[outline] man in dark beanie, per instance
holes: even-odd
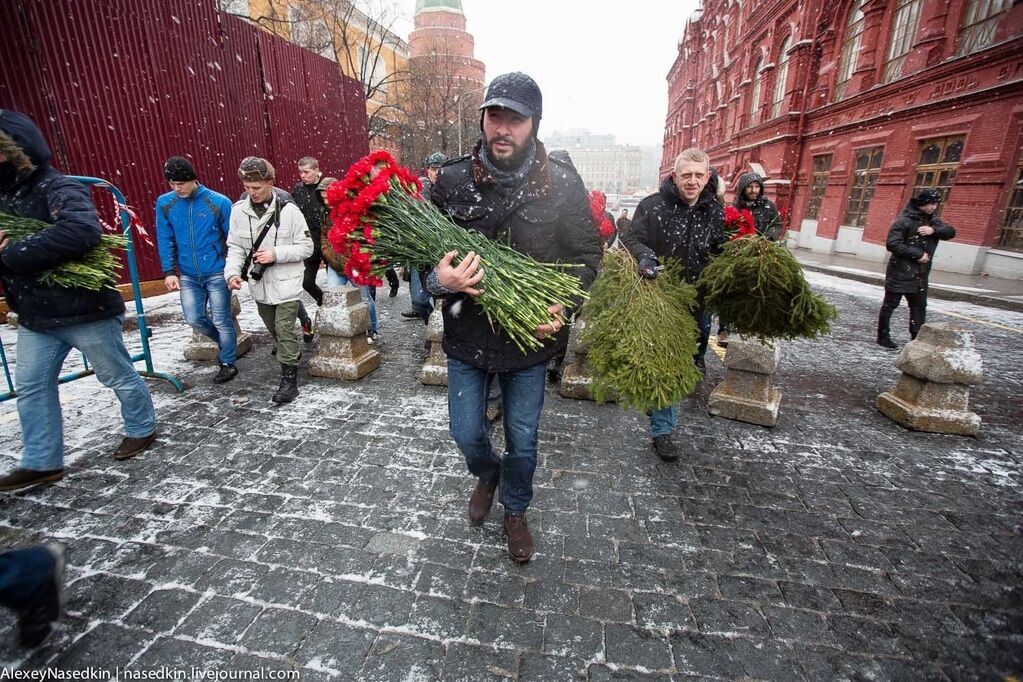
[[[13,491],[64,477],[62,419],[57,377],[70,350],[75,347],[87,356],[98,380],[115,392],[120,403],[126,436],[111,456],[120,461],[135,456],[150,446],[156,438],[156,418],[150,391],[136,370],[123,341],[124,304],[119,291],[107,288],[96,291],[79,287],[55,287],[40,281],[38,274],[81,257],[100,242],[102,230],[88,189],[50,166],[51,153],[37,125],[22,113],[0,109],[0,212],[43,221],[50,226],[14,243],[0,229],[0,279],[6,300],[19,319],[17,346],[17,404],[24,444],[21,466],[0,479],[0,490]]]
[[[934,256],[939,240],[954,239],[956,232],[953,227],[941,221],[936,214],[942,198],[941,192],[934,189],[924,189],[911,199],[890,228],[885,247],[892,254],[887,265],[885,281],[885,293],[878,320],[877,343],[887,348],[898,348],[890,336],[890,317],[905,295],[910,311],[909,329],[911,338],[915,339],[926,318],[928,278]]]
[[[223,277],[232,204],[228,198],[200,184],[193,166],[185,157],[175,156],[164,163],[164,174],[171,190],[158,198],[155,205],[157,238],[165,285],[168,291],[180,290],[181,304],[186,323],[218,344],[220,368],[212,382],[219,384],[232,380],[238,373],[236,366],[236,333],[231,312],[231,294]]]
[[[560,305],[549,306],[550,321],[535,328],[535,335],[544,342],[540,350],[521,351],[500,327],[495,327],[475,299],[486,285],[478,254],[450,251],[426,278],[427,290],[443,298],[444,349],[448,357],[448,391],[450,431],[477,483],[468,503],[468,521],[473,527],[484,524],[499,486],[509,553],[514,562],[529,561],[535,545],[524,515],[532,499],[540,414],[543,406],[546,362],[561,351],[565,340],[562,331],[571,314]],[[542,113],[542,96],[536,83],[524,73],[508,73],[492,80],[481,108],[482,137],[469,154],[441,165],[430,199],[457,223],[542,262],[574,263],[584,289],[591,285],[602,253],[582,180],[565,152],[549,154],[536,136]],[[495,378],[500,383],[504,404],[505,453],[502,457],[492,449],[486,416],[488,383]]]

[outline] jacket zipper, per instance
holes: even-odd
[[[198,278],[202,278],[203,274],[196,258],[196,252],[194,238],[194,230],[192,212],[195,197],[189,198],[189,239],[192,255],[193,264]]]

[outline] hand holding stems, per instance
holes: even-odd
[[[549,336],[555,335],[565,324],[563,315],[564,307],[562,304],[556,304],[549,307],[548,310],[552,317],[551,323],[543,324],[536,326],[533,334],[539,339],[543,339]]]
[[[436,269],[438,281],[442,286],[451,291],[461,292],[474,296],[479,296],[484,291],[475,287],[484,278],[484,270],[480,266],[481,256],[470,250],[457,266],[452,265],[452,259],[459,255],[457,249],[446,253],[438,263]]]

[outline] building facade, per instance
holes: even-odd
[[[878,261],[886,258],[885,241],[891,222],[915,191],[929,186],[945,194],[941,217],[957,228],[957,238],[938,251],[935,269],[1023,278],[1023,15],[1023,3],[1004,0],[770,0],[758,3],[736,0],[706,0],[686,25],[676,60],[668,73],[669,99],[661,173],[667,175],[678,152],[693,145],[706,149],[731,191],[739,174],[755,170],[765,175],[767,195],[789,211],[789,244],[826,253],[841,253]]]
[[[591,134],[586,131],[572,131],[565,133],[557,133],[543,140],[548,149],[563,149],[568,151],[587,188],[600,190],[608,194],[619,194],[639,188],[641,184],[643,154],[641,148],[637,146],[616,144],[614,135]]]

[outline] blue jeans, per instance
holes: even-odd
[[[56,564],[53,554],[45,546],[36,546],[32,548],[8,551],[0,554],[0,605],[20,612],[31,605],[42,587],[53,578]]]
[[[506,448],[503,459],[495,453],[490,442],[486,412],[488,385],[488,372],[449,357],[448,362],[448,402],[451,435],[465,458],[469,471],[480,480],[490,483],[500,480],[500,501],[511,515],[524,515],[533,495],[533,477],[537,463],[537,448],[539,421],[544,399],[546,365],[542,363],[525,369],[496,374],[502,391]]]
[[[220,348],[220,363],[235,365],[237,338],[231,312],[231,294],[222,272],[214,274],[198,278],[185,275],[179,277],[181,302],[185,319],[189,325],[218,344]],[[210,316],[207,317],[207,302],[210,309]]]
[[[677,419],[678,409],[677,405],[650,412],[651,437],[673,433],[677,425]],[[693,361],[703,360],[707,350],[712,323],[712,315],[700,308],[693,312],[697,322],[699,336],[697,352]]]
[[[418,313],[421,319],[426,323],[434,309],[432,298],[428,291],[424,288],[420,274],[418,270],[412,270],[410,274],[410,278],[409,282],[412,306],[413,310]]]
[[[135,369],[122,338],[123,315],[114,318],[39,331],[34,331],[22,326],[18,327],[16,378],[17,404],[24,442],[22,468],[38,471],[62,469],[63,455],[62,416],[57,382],[63,362],[72,348],[76,348],[85,354],[99,381],[114,391],[119,401],[126,436],[139,438],[151,435],[156,429],[155,411],[149,389]]]
[[[378,321],[376,305],[370,286],[358,286],[362,299],[367,306],[369,311],[370,323],[370,333],[376,335],[378,328]],[[348,285],[357,287],[345,275],[336,273],[329,265],[326,269],[327,273],[327,285],[331,288]]]

